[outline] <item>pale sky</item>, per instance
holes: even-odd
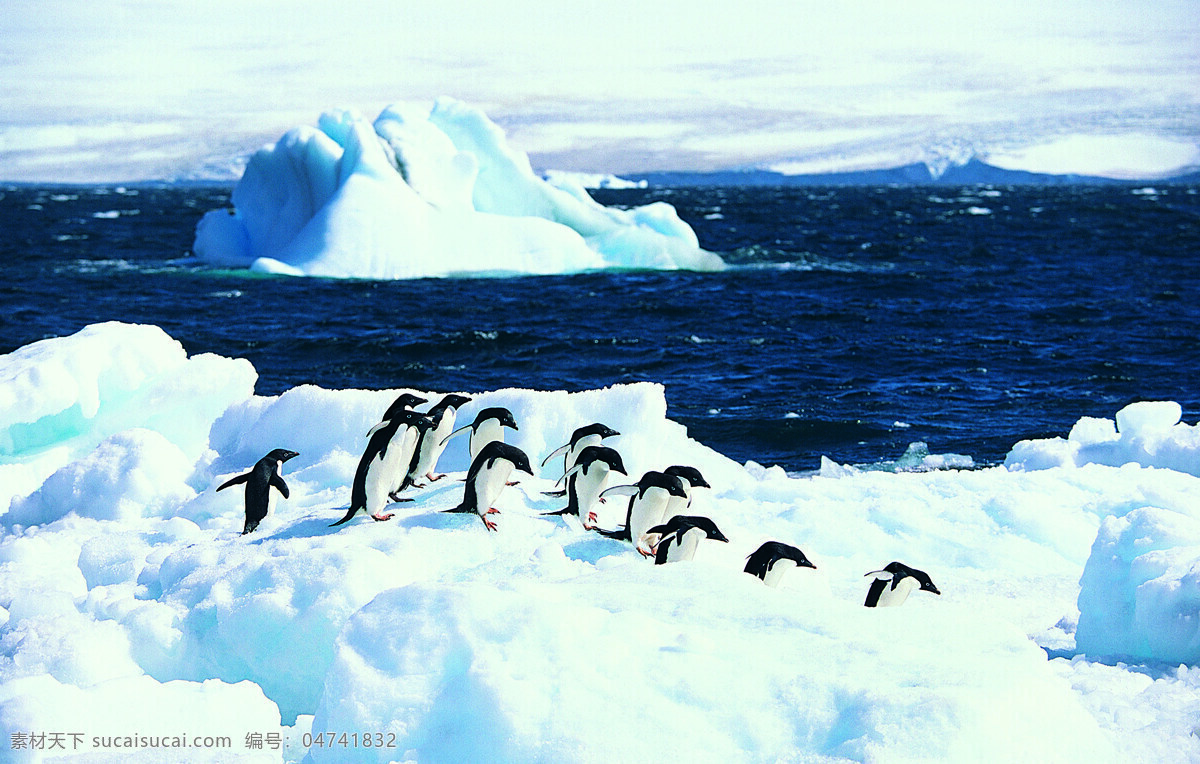
[[[927,0],[844,2],[534,2],[526,0],[479,2],[375,0],[346,3],[270,0],[171,2],[160,0],[6,0],[0,27],[0,180],[114,181],[230,175],[249,152],[331,108],[352,108],[371,118],[389,103],[453,96],[483,109],[538,168],[620,173],[642,170],[709,170],[751,166],[810,172],[881,167],[979,154],[1006,166],[1115,174],[1160,174],[1200,164],[1200,2],[1193,0],[938,2]]]

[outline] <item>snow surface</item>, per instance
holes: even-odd
[[[546,495],[557,475],[528,478],[499,496],[494,534],[473,515],[440,514],[462,498],[466,439],[453,440],[438,467],[450,476],[422,490],[386,524],[361,518],[337,529],[366,432],[400,391],[295,388],[272,398],[252,394],[256,375],[246,360],[192,356],[158,327],[103,323],[69,337],[41,341],[0,358],[0,738],[7,761],[41,761],[43,752],[6,747],[24,732],[82,733],[88,761],[162,761],[163,751],[90,749],[91,737],[133,734],[228,735],[241,761],[508,761],[596,762],[646,760],[668,747],[679,761],[1200,761],[1200,476],[1200,426],[1179,423],[1179,407],[1167,402],[1134,404],[1110,420],[1081,419],[1068,438],[1017,443],[1005,466],[973,470],[964,456],[936,460],[918,445],[890,471],[851,469],[827,461],[818,475],[803,476],[722,457],[666,418],[665,389],[647,382],[576,393],[507,389],[473,394],[461,421],[483,406],[508,406],[521,426],[509,439],[538,462],[580,425],[600,420],[624,434],[611,440],[633,476],[676,463],[697,466],[714,488],[698,492],[690,512],[713,517],[731,543],[703,542],[694,561],[655,567],[626,544],[585,531],[571,519],[538,516],[562,505]],[[242,537],[242,497],[215,487],[277,446],[299,451],[283,474],[292,492],[252,535]],[[864,609],[868,573],[895,559],[927,571],[943,595],[917,592],[899,609]],[[741,572],[746,556],[768,538],[799,546],[818,568],[790,571],[776,590]],[[395,747],[330,742],[303,750],[305,735],[378,733]],[[169,751],[171,761],[229,761],[229,751],[189,748]],[[280,734],[280,748],[246,749],[247,734]],[[621,508],[607,507],[599,520],[610,528]]]
[[[452,99],[440,99],[428,114],[407,105],[391,105],[372,123],[351,111],[325,112],[318,128],[299,126],[253,156],[232,195],[234,210],[212,210],[197,225],[194,252],[209,263],[281,274],[388,279],[449,276],[567,273],[608,268],[719,270],[725,265],[717,255],[701,250],[694,232],[667,203],[659,202],[628,210],[607,208],[593,201],[581,185],[563,176],[550,183],[535,175],[525,154],[508,147],[504,132],[480,111]]]

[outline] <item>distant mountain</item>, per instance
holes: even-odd
[[[935,175],[925,163],[915,163],[895,168],[837,173],[790,175],[767,170],[734,170],[702,173],[680,172],[624,173],[622,177],[634,181],[645,181],[652,186],[840,186],[865,185],[935,185],[954,186],[979,184],[1018,185],[1116,184],[1123,185],[1151,183],[1200,183],[1200,172],[1166,179],[1120,180],[1102,177],[1071,174],[1060,175],[1003,169],[973,158],[964,164],[950,166],[940,175]]]

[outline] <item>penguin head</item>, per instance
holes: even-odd
[[[443,409],[450,408],[458,409],[463,405],[471,401],[470,397],[457,394],[447,394],[437,405],[435,408]]]
[[[571,440],[572,445],[586,437],[594,435],[598,436],[602,439],[619,435],[620,433],[604,424],[599,422],[576,429],[573,434]]]
[[[285,462],[299,455],[298,453],[287,449],[278,448],[271,451],[267,456],[267,458],[273,459],[278,462]]]
[[[588,446],[582,450],[576,462],[577,466],[589,465],[595,462],[599,462],[608,465],[609,469],[624,474],[628,474],[619,453],[614,449],[603,446]]]
[[[409,410],[406,410],[399,413],[395,418],[403,424],[411,427],[415,427],[419,430],[423,431],[432,428],[434,425],[432,420],[426,415],[422,413]]]
[[[472,426],[477,429],[483,422],[494,419],[503,427],[508,427],[514,430],[519,430],[512,413],[507,408],[501,407],[490,407],[479,411]]]
[[[673,475],[687,482],[693,487],[711,488],[698,469],[688,466],[675,465],[666,469],[664,472],[669,475]]]
[[[918,589],[940,595],[940,591],[933,583],[929,575],[925,572],[921,570],[913,568],[903,563],[894,561],[885,566],[883,570],[893,574],[893,585],[903,577],[911,577],[920,584]]]
[[[403,393],[395,399],[386,411],[382,418],[384,420],[390,420],[404,410],[412,408],[427,401],[425,399],[410,393]]]

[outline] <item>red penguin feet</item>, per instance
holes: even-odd
[[[384,514],[370,514],[371,518],[376,521],[386,521],[391,519],[394,515],[394,513],[388,513]]]
[[[489,531],[497,531],[497,524],[493,521],[486,517],[482,517],[483,521],[485,525]]]
[[[490,508],[485,514],[499,514],[499,510],[494,508]]]

